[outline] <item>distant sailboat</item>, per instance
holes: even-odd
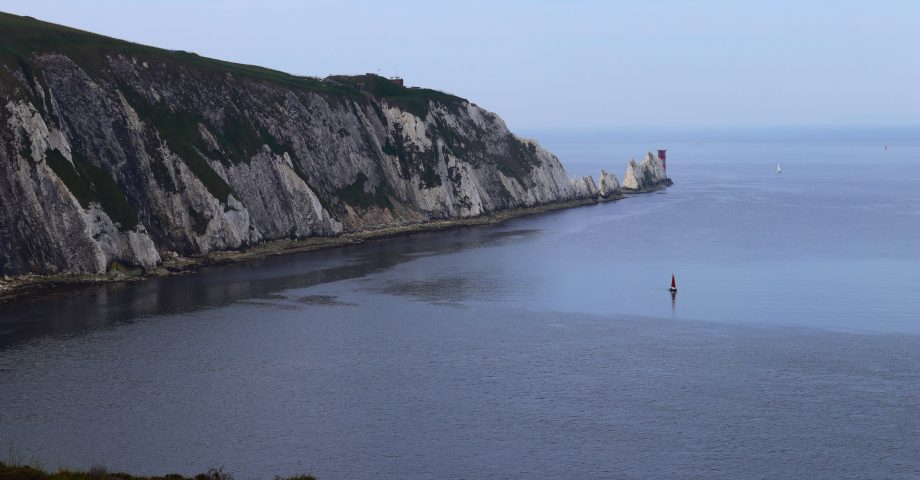
[[[670,285],[669,291],[674,292],[678,291],[677,290],[676,283],[676,279],[674,274],[672,273],[671,287]]]
[[[776,174],[781,174],[782,172],[782,171],[781,167],[779,163],[777,163],[776,170]]]

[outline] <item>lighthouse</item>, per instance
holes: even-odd
[[[662,149],[658,149],[657,152],[658,157],[662,162],[663,168],[666,173],[666,151],[668,150]]]

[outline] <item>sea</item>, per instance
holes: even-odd
[[[204,269],[197,274],[51,291],[29,301],[0,305],[0,460],[52,469],[102,467],[142,475],[193,474],[219,467],[237,480],[311,474],[322,480],[341,479],[723,478],[920,479],[920,128],[845,128],[669,129],[524,132],[558,155],[571,175],[597,174],[602,167],[622,178],[627,160],[664,148],[673,187],[612,202],[514,219],[498,225],[462,228]],[[673,273],[679,291],[667,291]]]

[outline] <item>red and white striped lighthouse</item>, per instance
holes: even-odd
[[[660,149],[658,150],[657,151],[658,157],[662,162],[663,167],[666,172],[666,151],[668,150]]]

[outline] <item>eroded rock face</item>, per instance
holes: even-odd
[[[0,164],[0,274],[103,273],[114,263],[145,267],[155,266],[168,251],[189,254],[240,248],[270,239],[337,235],[341,233],[450,218],[477,216],[495,211],[597,196],[597,189],[590,177],[574,187],[558,159],[535,141],[514,136],[499,117],[464,100],[441,94],[405,106],[399,96],[388,97],[346,88],[333,80],[315,81],[319,86],[311,88],[216,70],[205,70],[165,57],[109,53],[90,66],[63,53],[41,51],[17,62],[0,62],[2,105]]]
[[[614,199],[622,196],[622,192],[618,181],[615,175],[609,174],[606,170],[602,169],[600,175],[600,179],[598,191],[599,196],[604,199]]]
[[[577,198],[596,198],[598,195],[598,188],[591,176],[582,176],[580,177],[576,177],[571,180],[571,184]]]
[[[662,161],[649,152],[644,160],[638,164],[632,158],[628,163],[621,188],[625,192],[638,192],[652,190],[673,184],[666,175]]]

